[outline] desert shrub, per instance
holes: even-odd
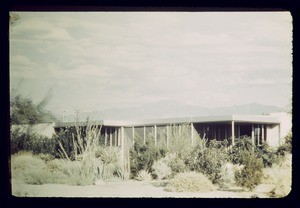
[[[53,160],[55,158],[53,156],[49,154],[40,153],[35,156],[41,159],[46,163],[47,163]]]
[[[55,147],[57,143],[58,142],[53,139],[45,136],[39,135],[33,131],[32,126],[28,125],[25,125],[21,127],[16,127],[11,129],[11,154],[15,154],[19,151],[30,151],[34,153],[34,154],[38,154],[42,153],[45,154],[49,154],[55,156],[56,152],[57,152]]]
[[[170,157],[168,154],[166,157],[162,158],[157,161],[155,161],[152,167],[153,170],[158,179],[161,179],[159,180],[166,178],[172,174],[172,171],[169,165]]]
[[[71,156],[75,158],[70,158],[63,145],[60,141],[59,144],[59,150],[61,155],[65,158],[64,162],[67,169],[70,180],[72,184],[79,185],[90,185],[94,183],[96,179],[97,173],[97,168],[98,170],[97,164],[98,160],[96,160],[95,154],[99,145],[99,137],[101,129],[96,126],[92,126],[88,120],[86,126],[82,127],[75,125],[76,133],[70,132],[72,136],[72,140],[73,144],[71,152],[74,154]]]
[[[264,167],[270,167],[275,163],[277,163],[279,159],[278,155],[277,155],[275,150],[274,150],[265,143],[261,146],[259,146],[255,148],[255,153],[257,156],[257,158],[261,158],[263,161]]]
[[[188,166],[185,164],[185,160],[177,156],[176,154],[172,153],[173,154],[169,154],[168,159],[169,157],[168,165],[171,169],[172,173],[171,172],[171,177],[174,177],[176,174],[188,171],[190,170]]]
[[[190,170],[200,172],[204,174],[215,184],[222,184],[222,166],[227,162],[228,158],[227,153],[225,148],[226,146],[220,141],[213,140],[205,144],[207,145],[203,147],[196,146],[186,161],[186,163],[189,166]]]
[[[248,152],[244,151],[243,162],[244,167],[239,171],[235,171],[235,181],[237,185],[251,190],[257,185],[261,182],[263,175],[263,162],[261,158],[257,158],[255,154],[253,152],[249,151]]]
[[[190,137],[191,139],[191,128],[188,124],[184,124],[182,125],[174,125],[170,126],[169,131],[169,143],[168,152],[176,154],[178,157],[182,158],[186,158],[190,153],[193,149],[192,143]]]
[[[128,179],[128,174],[125,170],[120,161],[120,150],[116,147],[105,147],[101,146],[99,142],[101,130],[101,127],[91,125],[88,119],[86,125],[82,127],[75,124],[75,129],[70,127],[70,131],[65,132],[66,137],[71,137],[73,143],[69,152],[66,151],[63,144],[59,141],[59,147],[60,153],[70,165],[66,166],[68,171],[69,177],[74,179],[72,181],[78,185],[89,185],[94,184],[96,180],[109,180],[115,177],[121,177],[121,179]]]
[[[159,146],[155,146],[154,144],[150,142],[146,142],[146,144],[144,144],[142,140],[137,140],[133,146],[130,151],[130,170],[131,178],[135,178],[137,176],[138,172],[142,170],[146,170],[152,173],[153,171],[152,167],[154,162],[155,161],[165,156],[166,152],[164,147]]]
[[[292,178],[292,166],[291,164],[292,156],[291,154],[284,156],[284,162],[280,164],[276,164],[271,167],[265,168],[263,172],[264,172],[264,176],[263,178],[262,183],[269,184],[273,185],[274,187],[269,194],[271,198],[272,197],[277,197],[275,198],[287,196],[291,190]]]
[[[180,192],[201,192],[212,191],[217,189],[207,177],[201,173],[191,172],[184,172],[186,173],[181,173],[177,174],[174,178],[170,180],[169,184],[166,186],[165,190],[169,191]]]
[[[50,178],[51,178],[49,173],[47,170],[47,166],[45,162],[41,159],[33,156],[32,153],[26,153],[22,152],[24,153],[13,155],[11,159],[11,166],[12,178],[16,180],[17,181],[19,181],[30,184],[41,184],[50,182]]]
[[[240,171],[243,167],[243,165],[233,164],[229,162],[228,162],[223,165],[220,173],[221,177],[220,183],[218,185],[222,188],[229,188],[235,185],[235,172]]]
[[[292,132],[290,131],[285,137],[285,139],[284,144],[283,144],[279,147],[278,148],[276,152],[276,155],[282,159],[286,154],[288,154],[292,153]]]
[[[95,157],[100,159],[101,160],[105,163],[113,163],[115,164],[119,162],[120,154],[120,149],[117,147],[99,146],[98,146],[95,152]]]
[[[241,136],[243,137],[238,138],[235,143],[231,150],[229,152],[229,158],[233,164],[244,164],[247,162],[248,158],[247,153],[249,152],[253,152],[255,148],[252,143],[251,138],[246,136]]]
[[[153,180],[152,179],[152,177],[150,173],[146,170],[143,170],[139,171],[136,177],[136,180],[141,181],[145,181],[145,182]]]

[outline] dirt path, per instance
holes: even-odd
[[[123,181],[121,182],[110,182],[97,185],[85,186],[75,186],[55,184],[33,185],[23,184],[19,184],[13,185],[13,194],[17,196],[44,197],[127,197],[151,197],[160,198],[164,197],[189,198],[251,198],[256,194],[252,192],[219,191],[207,192],[194,192],[196,193],[188,192],[170,192],[164,191],[164,187],[156,187],[151,184],[135,181]]]

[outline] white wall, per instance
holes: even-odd
[[[270,146],[279,146],[279,145],[284,143],[284,137],[291,131],[292,127],[292,115],[288,113],[284,112],[278,112],[276,113],[270,113],[270,116],[276,117],[279,119],[280,123],[280,142],[279,140],[278,131],[278,127],[274,126],[274,127],[269,126],[267,129],[267,141]]]
[[[284,142],[284,138],[289,132],[292,128],[292,114],[284,112],[281,112],[277,113],[272,113],[269,115],[274,116],[275,116],[279,118],[280,122],[280,137],[282,140],[280,141]]]
[[[267,128],[267,140],[266,140],[268,145],[272,147],[278,147],[280,145],[279,142],[279,129],[278,131],[279,125],[268,125]]]
[[[35,124],[31,125],[33,131],[39,135],[46,136],[50,138],[55,134],[54,127],[54,123],[43,123],[39,124]],[[11,128],[13,130],[17,128],[21,129],[21,131],[26,131],[26,129],[30,126],[27,124],[23,124],[25,125],[12,125]]]

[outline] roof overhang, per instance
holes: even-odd
[[[217,116],[195,117],[169,118],[152,119],[142,120],[132,120],[126,121],[114,120],[110,120],[92,121],[88,124],[92,125],[96,125],[109,126],[119,127],[123,126],[124,127],[141,126],[166,125],[170,125],[194,123],[229,123],[233,121],[239,123],[246,123],[269,124],[279,124],[280,122],[278,118],[273,116],[265,115],[227,115],[223,116]],[[55,123],[54,127],[59,128],[78,125],[81,126],[85,126],[88,122],[62,122],[58,123]]]

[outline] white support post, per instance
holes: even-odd
[[[257,138],[257,146],[261,145],[260,144],[260,133],[259,124],[258,126],[258,130],[257,135],[258,133]]]
[[[117,146],[119,147],[120,146],[121,148],[121,130],[119,127],[117,130]]]
[[[118,135],[117,134],[118,132],[116,128],[115,129],[115,134],[114,141],[114,145],[117,146],[116,144],[117,142],[117,137]]]
[[[179,132],[180,136],[182,133],[181,129],[182,130],[181,128],[181,124],[179,124]]]
[[[133,125],[132,130],[132,136],[133,146],[135,142],[135,140],[134,142],[135,134],[135,130]]]
[[[262,142],[265,143],[265,128],[264,124],[261,125],[262,131]]]
[[[146,127],[144,125],[143,129],[143,133],[144,145],[146,142]]]
[[[121,127],[121,160],[124,167],[125,163],[125,150],[124,152],[125,148],[125,144],[124,131],[124,127]]]
[[[107,132],[107,127],[105,127],[105,146],[107,146],[107,135],[108,137]]]
[[[169,145],[169,125],[166,126],[167,132],[167,149]]]
[[[112,128],[110,126],[110,146],[112,146]]]
[[[254,126],[252,123],[252,127],[251,136],[253,148],[254,148],[255,143],[254,132]]]
[[[192,122],[191,124],[191,137],[192,145],[194,145],[194,126]]]
[[[234,127],[234,122],[233,120],[231,124],[232,130],[232,145],[236,144],[235,143],[235,127],[234,129],[235,125]]]
[[[157,127],[158,126],[154,125],[154,130],[155,142],[155,146],[157,143]]]

